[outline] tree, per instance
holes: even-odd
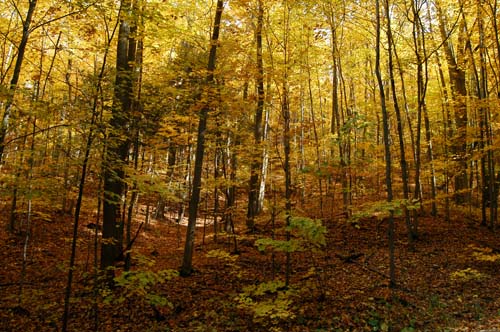
[[[207,126],[208,115],[213,101],[213,84],[215,83],[214,74],[216,63],[217,44],[218,44],[222,14],[224,7],[224,0],[218,0],[217,3],[212,35],[210,45],[210,51],[208,60],[206,81],[207,85],[208,95],[207,100],[200,100],[205,104],[200,111],[196,146],[194,172],[191,197],[189,203],[189,215],[182,266],[180,272],[184,276],[188,276],[192,274],[193,270],[192,263],[192,259],[194,248],[195,232],[197,217],[198,206],[200,200],[201,182],[203,167],[203,162],[205,145],[205,137]]]
[[[283,38],[282,42],[283,60],[283,73],[281,91],[281,115],[283,119],[283,145],[284,155],[283,168],[285,175],[285,220],[286,226],[289,227],[291,222],[292,214],[292,171],[290,163],[291,155],[291,130],[290,125],[291,117],[289,95],[289,75],[288,71],[289,61],[290,13],[291,9],[287,0],[284,0],[283,9]],[[285,284],[287,287],[290,283],[291,271],[291,254],[288,250],[286,253],[286,261]],[[291,236],[290,232],[287,227],[286,235],[286,240],[290,242]]]
[[[35,11],[37,3],[37,0],[30,0],[26,16],[22,22],[22,33],[21,40],[18,47],[17,55],[13,73],[10,83],[7,98],[4,104],[4,110],[1,123],[0,124],[0,163],[2,162],[5,146],[5,139],[9,124],[9,120],[11,115],[13,103],[21,72],[22,65],[24,60],[26,48],[28,43],[29,37],[32,30],[32,23],[33,15]]]
[[[128,160],[131,133],[130,129],[132,98],[133,94],[132,75],[131,54],[135,54],[135,38],[131,35],[132,17],[133,17],[131,0],[123,0],[120,5],[120,22],[118,36],[116,66],[116,77],[114,85],[114,96],[108,135],[106,141],[107,146],[104,158],[104,192],[101,260],[101,270],[109,269],[109,274],[113,275],[114,271],[110,269],[122,253],[121,245],[123,238],[122,202],[126,187],[125,180],[125,167]]]
[[[90,164],[90,156],[91,150],[96,134],[96,124],[98,120],[99,112],[97,105],[100,97],[99,92],[102,88],[104,73],[107,63],[108,52],[117,27],[117,24],[112,31],[107,31],[107,38],[108,36],[106,51],[97,79],[95,91],[95,95],[93,97],[93,104],[91,116],[90,127],[87,137],[84,153],[84,158],[81,166],[81,170],[78,188],[78,194],[75,206],[73,225],[73,234],[72,238],[70,260],[68,272],[68,277],[65,291],[64,304],[64,308],[62,320],[62,330],[63,332],[67,331],[69,319],[70,297],[71,299],[72,285],[74,276],[78,237],[78,230],[80,222],[80,215],[84,194],[84,189],[87,175]]]
[[[439,28],[444,48],[445,57],[447,61],[453,107],[455,116],[456,132],[452,138],[451,151],[453,154],[453,158],[456,162],[457,166],[455,177],[455,199],[456,203],[462,204],[466,202],[468,195],[467,190],[469,186],[467,172],[467,133],[468,119],[466,101],[467,96],[466,79],[463,60],[464,56],[463,51],[455,52],[451,41],[449,37],[450,32],[446,25],[447,19],[441,7],[440,3],[436,0],[436,7],[438,15]],[[457,47],[458,50],[465,50],[464,45],[460,44]],[[465,42],[463,38],[459,38],[459,41]]]
[[[403,197],[407,202],[409,199],[409,177],[406,156],[403,127],[403,122],[401,114],[395,80],[393,55],[395,52],[396,47],[394,41],[392,30],[390,9],[388,0],[384,0],[384,8],[386,24],[386,30],[388,46],[388,70],[394,110],[396,117],[398,139],[400,155],[401,178],[403,183]],[[407,227],[408,236],[410,244],[416,236],[416,230],[412,224],[410,214],[405,208],[405,219]],[[419,151],[419,140],[417,140],[417,151]],[[416,152],[417,161],[420,155]],[[384,137],[384,141],[386,145],[388,144]],[[418,127],[417,132],[419,133],[420,128]],[[421,137],[418,133],[416,137]],[[382,112],[388,112],[383,110],[382,110]]]
[[[332,4],[329,4],[327,14],[331,37],[332,82],[332,89],[331,93],[332,103],[332,108],[330,132],[333,135],[337,135],[338,150],[340,163],[341,179],[342,187],[343,211],[347,216],[350,203],[349,173],[347,172],[349,160],[349,148],[350,142],[349,131],[342,108],[342,91],[341,87],[342,71],[339,44],[337,35],[342,27],[337,21],[337,14],[334,10]]]
[[[376,0],[375,4],[376,24],[376,39],[375,50],[376,54],[375,65],[375,72],[379,88],[382,118],[383,118],[383,134],[385,158],[385,182],[387,193],[387,202],[391,203],[393,199],[392,180],[392,165],[390,143],[389,123],[384,86],[381,71],[381,18],[380,1]],[[388,220],[388,232],[389,254],[390,286],[391,288],[396,285],[395,274],[395,263],[394,248],[395,244],[394,233],[394,212],[391,208]],[[389,11],[388,0],[385,0],[384,10]],[[386,17],[389,15],[387,12]]]
[[[263,116],[265,99],[264,82],[264,75],[262,35],[264,12],[264,6],[262,0],[258,0],[257,17],[257,22],[255,31],[256,47],[256,60],[257,70],[256,74],[257,98],[257,102],[254,120],[254,142],[255,146],[260,148],[254,150],[252,158],[250,173],[247,216],[247,227],[250,231],[254,231],[255,225],[254,217],[259,213],[259,178],[262,173],[262,169],[264,166],[263,153],[263,149],[261,149],[263,137]]]

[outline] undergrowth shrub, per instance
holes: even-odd
[[[136,255],[135,258],[141,268],[133,271],[125,271],[114,278],[114,290],[107,288],[102,289],[101,294],[106,304],[121,304],[126,301],[137,300],[142,300],[154,307],[161,307],[165,306],[172,307],[172,305],[165,296],[157,293],[153,290],[156,286],[178,276],[178,271],[169,269],[165,270],[161,270],[156,272],[150,269],[154,266],[155,261],[142,255]]]
[[[283,321],[294,319],[296,315],[293,310],[293,302],[296,297],[300,295],[301,291],[300,287],[291,287],[280,280],[271,281],[245,287],[236,299],[239,308],[243,308],[251,311],[253,316],[253,321],[269,327]],[[321,220],[316,220],[305,217],[291,217],[289,225],[284,229],[291,234],[290,240],[282,240],[270,238],[262,238],[255,241],[255,245],[260,252],[273,251],[288,253],[311,251],[317,251],[323,248],[326,244],[326,227],[322,225]],[[315,272],[314,266],[307,273]]]

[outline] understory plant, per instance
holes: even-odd
[[[271,281],[245,287],[236,299],[239,307],[251,310],[254,321],[267,325],[271,324],[276,324],[281,321],[293,319],[295,315],[293,311],[293,299],[300,293],[300,289],[296,287],[292,287],[281,280],[273,280]],[[295,252],[314,251],[318,251],[326,245],[326,227],[322,225],[321,220],[316,220],[305,217],[292,217],[289,224],[284,230],[290,234],[290,239],[286,240],[281,240],[273,238],[261,238],[256,241],[255,245],[260,252],[265,253],[266,251],[279,252],[290,254]]]
[[[102,295],[106,304],[121,304],[126,301],[139,300],[143,300],[154,308],[167,306],[172,308],[172,305],[164,295],[156,293],[154,289],[156,286],[170,280],[178,275],[178,271],[169,269],[166,270],[154,271],[150,268],[154,267],[155,261],[142,255],[135,255],[140,268],[130,271],[125,271],[114,278],[115,291],[108,288],[102,289]]]

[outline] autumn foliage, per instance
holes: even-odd
[[[498,216],[499,171],[497,154],[498,112],[500,108],[500,9],[496,0],[263,1],[154,1],[134,0],[110,1],[13,0],[0,3],[0,280],[0,331],[494,331],[500,328]]]

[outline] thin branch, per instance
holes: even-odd
[[[443,39],[441,43],[433,50],[431,50],[428,54],[428,56],[423,59],[422,62],[427,62],[444,44],[448,42],[448,41],[451,37],[452,34],[455,30],[458,25],[460,19],[460,15],[461,14],[457,15],[457,18],[453,24],[445,39]],[[463,5],[461,2],[460,7],[460,8],[461,13],[463,9]]]
[[[24,25],[24,20],[22,15],[20,11],[15,2],[16,1],[10,1],[12,4],[14,8],[14,9],[17,13],[23,25]]]
[[[45,21],[33,26],[30,30],[30,33],[37,29],[41,27],[49,24],[67,17],[84,12],[85,11],[92,6],[98,2],[94,2],[94,3],[88,5],[79,10],[74,11],[47,21]]]
[[[60,127],[67,127],[70,125],[68,124],[59,124],[49,127],[40,129],[33,132],[31,132],[27,134],[15,137],[9,140],[4,143],[4,146],[6,146],[14,141],[25,138],[29,136],[35,135],[53,129]]]

